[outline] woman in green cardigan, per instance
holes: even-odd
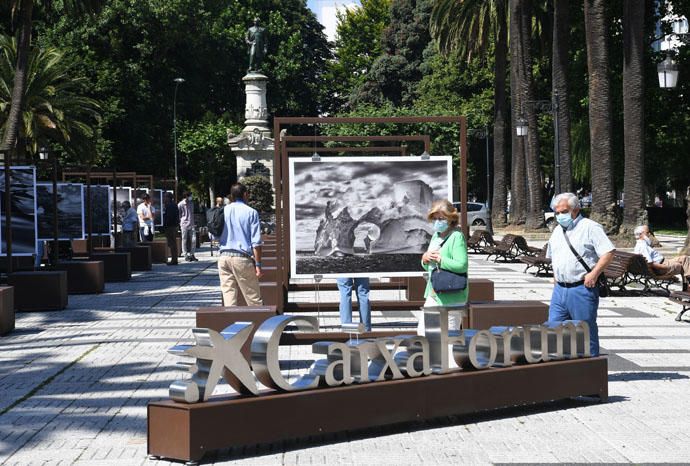
[[[428,219],[433,225],[434,233],[430,241],[429,247],[422,257],[422,266],[430,275],[432,270],[438,267],[456,273],[468,273],[468,257],[466,243],[463,233],[457,229],[459,218],[458,212],[448,200],[438,200],[433,203],[428,215]],[[426,301],[425,306],[433,306],[464,305],[467,301],[469,286],[458,292],[437,294],[433,289],[430,279],[428,279],[425,294]],[[452,312],[449,316],[449,330],[460,330],[461,318]],[[424,334],[423,314],[420,310],[419,315],[418,334]]]

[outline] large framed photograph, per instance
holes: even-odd
[[[154,225],[159,227],[163,227],[163,195],[164,191],[161,189],[152,189],[151,195],[152,203],[155,209],[154,214]]]
[[[90,185],[91,197],[90,211],[91,219],[92,236],[105,236],[110,235],[112,226],[112,206],[111,187],[107,185]],[[86,198],[87,187],[85,185],[84,190],[84,197]]]
[[[57,192],[58,240],[64,240],[83,239],[85,235],[84,202],[83,184],[57,183]],[[38,240],[47,241],[54,239],[54,223],[53,184],[43,182],[36,185],[37,203]]]
[[[432,235],[431,226],[426,217],[433,200],[450,198],[452,191],[452,156],[439,156],[424,160],[420,157],[322,157],[318,162],[307,158],[291,158],[289,162],[290,242],[291,277],[306,278],[318,275],[325,277],[371,277],[420,276],[424,272],[420,265],[421,256],[427,248]]]
[[[117,221],[118,229],[121,229],[122,223],[124,216],[125,212],[121,204],[125,201],[129,201],[136,210],[136,205],[132,196],[132,187],[117,187],[114,195],[116,202],[116,210],[115,215],[117,215]],[[113,194],[113,188],[110,188],[111,197]]]
[[[35,167],[29,166],[13,166],[10,173],[11,178],[10,189],[11,194],[12,240],[12,254],[18,256],[28,256],[36,253],[37,224],[36,219],[36,186]],[[2,195],[0,201],[2,221],[2,227],[7,228],[5,205],[5,188],[4,167],[0,167],[0,191]],[[0,254],[6,255],[6,246],[7,234],[3,230],[0,246]]]

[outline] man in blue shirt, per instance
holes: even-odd
[[[234,306],[238,305],[239,292],[241,292],[248,306],[262,305],[259,283],[259,279],[261,275],[261,232],[259,215],[257,211],[246,204],[248,191],[245,185],[238,183],[231,187],[230,197],[231,203],[224,207],[225,226],[219,241],[220,256],[218,262],[218,267],[224,306]]]
[[[613,258],[615,247],[606,235],[601,225],[580,215],[580,204],[578,199],[573,193],[563,193],[556,196],[552,205],[556,215],[556,219],[560,227],[555,228],[548,243],[547,257],[551,258],[555,281],[549,312],[549,321],[556,322],[567,320],[582,320],[588,322],[590,329],[590,347],[592,356],[599,355],[598,329],[596,321],[599,302],[599,293],[596,280]],[[571,250],[568,241],[587,265],[587,269]]]

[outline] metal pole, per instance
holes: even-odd
[[[53,247],[51,253],[51,265],[56,266],[58,262],[59,235],[58,228],[58,204],[57,181],[57,155],[51,151],[49,155],[52,159],[52,185],[53,193],[52,191],[53,214]]]
[[[5,188],[4,192],[5,210],[5,239],[6,267],[6,271],[8,278],[12,271],[12,236],[11,193],[11,176],[10,172],[11,168],[11,157],[12,149],[8,149],[5,153],[4,168],[4,184]]]
[[[112,176],[113,180],[113,242],[112,247],[115,248],[117,247],[117,217],[118,213],[117,206],[117,172],[114,168]]]
[[[561,192],[560,175],[560,145],[559,122],[559,96],[557,91],[554,91],[553,96],[553,104],[552,108],[554,117],[555,134],[554,141],[554,172],[555,194],[559,194]]]
[[[87,166],[87,178],[86,201],[86,212],[88,216],[87,233],[87,250],[90,257],[93,251],[92,228],[93,230],[92,219],[92,213],[91,190],[91,166],[90,161]]]
[[[175,185],[174,189],[175,201],[178,202],[178,186],[179,182],[178,171],[177,141],[176,118],[176,104],[178,88],[179,84],[185,81],[181,78],[176,78],[175,81],[174,97],[173,102],[173,124],[174,146],[174,175]]]
[[[489,233],[493,234],[492,222],[492,215],[491,211],[492,203],[491,180],[490,173],[490,154],[489,127],[485,125],[485,134],[486,156],[486,170],[487,202],[486,200],[488,214],[487,225],[487,229]]]

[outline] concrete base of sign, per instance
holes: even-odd
[[[478,329],[476,330],[488,329],[493,326],[511,326],[533,324],[539,325],[548,320],[548,310],[549,306],[539,301],[489,301],[487,302],[470,302],[468,312],[467,328]]]
[[[103,261],[75,260],[70,261],[62,261],[54,268],[57,270],[63,270],[67,272],[68,294],[95,294],[104,292],[105,282],[105,269]]]
[[[127,252],[131,254],[131,267],[132,271],[150,271],[152,268],[152,262],[151,249],[147,244],[149,243],[141,243],[143,244],[128,248],[116,248],[115,251],[120,253]]]
[[[90,256],[92,260],[102,261],[104,265],[105,282],[118,282],[130,280],[132,271],[131,266],[131,258],[129,253],[101,252],[103,253],[95,253]]]
[[[11,286],[0,286],[0,336],[10,333],[15,327],[15,317],[14,294],[14,288]]]
[[[476,371],[464,371],[441,375],[285,393],[267,392],[263,395],[244,397],[218,397],[202,403],[188,404],[165,401],[148,403],[148,453],[152,456],[189,461],[199,461],[208,452],[220,449],[275,442],[282,440],[431,419],[439,417],[464,414],[513,406],[538,403],[578,396],[595,396],[604,402],[607,398],[607,358],[598,357]]]
[[[8,278],[8,285],[14,286],[14,302],[16,310],[23,311],[40,311],[61,310],[66,308],[68,304],[68,295],[67,272],[63,271],[37,271],[33,272],[18,272],[10,274]]]
[[[166,241],[154,241],[148,244],[151,250],[151,259],[153,263],[166,263],[169,255]]]

